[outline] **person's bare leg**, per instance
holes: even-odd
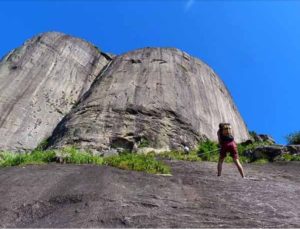
[[[239,161],[239,159],[233,159],[233,160],[239,171],[240,175],[244,178],[245,177],[242,165],[241,164]]]
[[[218,176],[221,176],[222,170],[222,166],[224,159],[225,158],[219,158],[218,165]]]

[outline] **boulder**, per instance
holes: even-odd
[[[275,140],[270,136],[265,134],[259,134],[258,136],[261,140],[263,142],[268,142],[272,144],[275,144]]]
[[[249,139],[240,143],[244,146],[245,146],[253,144],[255,141],[253,138],[251,138]]]
[[[89,89],[95,78],[99,75],[101,71],[111,60],[111,56],[100,52],[97,48],[85,41],[61,33],[53,32],[41,34],[29,40],[22,46],[12,51],[1,60],[0,67],[0,150],[21,151],[31,150],[36,147],[40,142],[49,137],[56,126],[78,101],[81,96]]]
[[[251,139],[252,141],[257,142],[266,142],[271,144],[275,144],[275,140],[269,135],[265,134],[258,134],[254,133],[253,135],[252,133]]]
[[[255,161],[261,159],[268,159],[269,161],[273,161],[275,157],[279,156],[288,152],[286,147],[282,145],[271,145],[269,146],[261,146],[257,147],[253,150],[252,150],[250,155],[246,155],[251,157],[252,161]]]
[[[289,151],[290,154],[300,154],[300,145],[299,144],[297,145],[288,145],[286,146],[288,151]]]

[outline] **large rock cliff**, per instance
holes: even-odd
[[[53,130],[62,118],[70,111],[72,107],[78,100],[80,96],[88,90],[91,84],[104,66],[108,63],[109,58],[103,55],[92,45],[82,40],[59,33],[52,32],[39,35],[28,41],[21,47],[14,50],[4,57],[0,63],[0,150],[7,150],[22,151],[35,148],[42,140],[50,136]]]
[[[229,93],[220,78],[204,63],[177,49],[169,48],[144,48],[115,57],[111,63],[95,81],[90,89],[81,100],[78,105],[60,124],[56,129],[50,143],[55,147],[78,144],[85,148],[93,148],[99,151],[107,150],[111,147],[122,147],[130,150],[141,145],[145,146],[145,141],[150,148],[167,150],[172,149],[181,149],[185,144],[193,148],[202,139],[207,138],[217,140],[216,133],[220,122],[231,122],[237,142],[248,138],[248,131]]]
[[[134,149],[144,146],[161,150],[178,149],[186,145],[193,147],[201,140],[207,138],[215,140],[219,122],[232,122],[236,140],[241,141],[249,138],[247,129],[229,93],[221,79],[214,73],[212,69],[201,61],[177,49],[169,48],[144,48],[113,57],[100,51],[88,42],[59,33],[46,33],[33,38],[25,43],[22,47],[11,52],[0,62],[0,149],[6,149],[18,151],[35,148],[42,140],[50,136],[50,147],[57,148],[67,145],[76,145],[83,148],[88,148],[103,152],[112,148],[120,148]]]

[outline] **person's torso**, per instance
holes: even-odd
[[[230,134],[229,135],[225,135],[221,134],[220,139],[221,137],[221,142],[224,143],[226,143],[234,141],[234,137]]]
[[[225,129],[220,129],[219,131],[221,143],[226,143],[234,141],[234,139],[231,128],[223,128]]]

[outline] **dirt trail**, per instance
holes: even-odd
[[[173,176],[169,177],[148,174],[137,172],[120,170],[112,167],[88,165],[69,165],[51,164],[47,165],[4,168],[0,169],[0,227],[281,227],[300,227],[300,163],[274,163],[263,165],[244,164],[246,175],[252,179],[241,179],[233,164],[225,164],[222,177],[216,177],[216,163],[203,162],[197,163],[178,161],[166,161],[171,165]]]

